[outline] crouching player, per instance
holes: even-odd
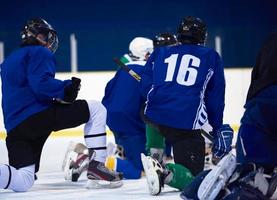
[[[27,191],[34,184],[35,174],[39,169],[40,159],[43,146],[51,132],[78,126],[85,123],[84,135],[88,152],[88,170],[87,174],[88,180],[88,187],[101,187],[100,182],[106,181],[110,187],[118,187],[122,185],[122,175],[109,170],[104,165],[106,157],[106,135],[105,131],[106,119],[106,110],[100,102],[81,100],[75,100],[79,91],[81,80],[73,77],[71,80],[61,80],[55,79],[55,64],[54,53],[58,46],[58,39],[56,31],[44,19],[38,18],[27,21],[21,33],[22,41],[21,47],[5,59],[1,66],[2,92],[2,105],[4,118],[4,122],[7,133],[6,143],[9,159],[9,165],[0,164],[0,188],[13,190],[19,192]]]
[[[145,152],[145,125],[140,116],[140,110],[146,99],[139,93],[138,86],[140,83],[123,70],[124,69],[119,68],[115,75],[107,84],[105,88],[105,94],[102,101],[107,110],[107,124],[114,135],[116,144],[108,143],[108,156],[106,162],[107,168],[124,173],[123,174],[124,178],[131,179],[137,179],[141,177],[142,169],[142,165],[140,159],[140,153]],[[136,37],[130,42],[129,49],[130,53],[125,55],[120,59],[124,62],[128,62],[128,67],[140,74],[140,72],[143,68],[148,57],[153,50],[153,41],[147,38],[141,37]],[[86,147],[79,143],[73,147],[69,147],[68,152],[64,159],[64,164],[63,168],[66,173],[66,179],[77,181],[82,172],[88,170],[81,153],[77,158],[74,154],[87,152]]]
[[[116,144],[122,148],[124,155],[119,158],[113,155],[109,156],[106,163],[108,168],[118,171],[123,173],[124,178],[131,179],[137,179],[141,177],[142,165],[140,158],[140,153],[144,153],[146,140],[145,133],[145,124],[142,120],[140,115],[143,104],[144,106],[145,98],[140,93],[138,88],[140,83],[127,73],[121,68],[119,68],[115,75],[107,84],[105,88],[105,94],[102,100],[103,105],[107,108],[107,124],[113,133],[114,135]],[[129,49],[129,62],[125,61],[121,58],[125,62],[128,67],[140,75],[149,56],[153,50],[153,41],[150,39],[142,37],[136,37],[130,42]]]
[[[145,129],[145,124],[141,118],[141,111],[146,99],[139,93],[139,82],[132,77],[122,69],[120,68],[115,75],[107,84],[105,90],[105,94],[102,101],[107,110],[107,124],[114,134],[116,145],[121,149],[117,148],[118,153],[116,155],[110,154],[107,159],[106,165],[109,169],[124,173],[123,174],[124,178],[129,179],[137,179],[141,177],[143,169],[140,157],[140,153],[145,153],[145,145],[146,141],[145,130],[152,130],[151,126]],[[143,68],[150,54],[153,50],[153,42],[155,47],[169,45],[175,45],[177,41],[173,34],[164,33],[157,36],[153,41],[147,38],[137,37],[132,40],[129,46],[130,54],[124,56],[124,58],[129,58],[127,66],[138,74],[140,75]],[[79,163],[80,168],[77,170],[73,169],[74,171],[72,178],[73,181],[77,181],[80,173],[86,170],[82,157],[75,160]],[[86,151],[80,143],[73,148],[75,152]],[[71,156],[66,156],[65,163],[67,163]],[[112,145],[108,145],[109,149],[113,149]],[[124,62],[128,60],[120,59]],[[69,180],[71,179],[70,176],[67,176]],[[74,152],[72,156],[74,157]]]

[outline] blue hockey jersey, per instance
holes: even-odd
[[[8,132],[28,117],[49,107],[52,103],[54,98],[64,99],[64,87],[70,84],[71,80],[62,81],[54,78],[55,74],[55,61],[54,56],[50,50],[41,46],[25,46],[15,51],[9,56],[4,61],[1,65],[2,95],[2,105],[5,127]]]
[[[224,71],[222,62],[220,56],[213,50],[204,46],[194,45],[178,45],[180,46],[165,47],[157,48],[150,56],[142,73],[142,80],[140,84],[140,88],[142,93],[147,96],[145,115],[154,122],[171,127],[190,130],[196,129],[200,129],[207,119],[214,130],[218,129],[222,124],[224,106],[225,84]]]
[[[105,90],[105,95],[102,101],[107,110],[107,124],[112,131],[117,132],[131,132],[137,134],[145,133],[145,125],[140,116],[140,111],[145,101],[145,99],[139,91],[139,82],[137,81],[125,71],[123,69],[119,69],[113,78],[107,83]],[[141,74],[141,72],[144,67],[145,61],[134,61],[128,63],[129,68],[135,71],[136,73]]]

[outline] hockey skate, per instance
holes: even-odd
[[[122,186],[123,184],[122,180],[123,178],[123,174],[110,170],[105,167],[104,163],[96,161],[97,160],[91,160],[88,167],[87,173],[88,181],[86,187],[87,188],[89,189],[94,188],[117,188]]]
[[[227,181],[233,173],[236,167],[236,160],[235,156],[230,153],[229,153],[219,161],[219,162],[207,175],[204,179],[199,187],[197,194],[198,198],[201,200],[213,200],[217,196],[220,191],[225,185]]]
[[[63,172],[64,170],[65,176],[65,180],[68,180],[73,182],[77,182],[82,173],[87,170],[89,162],[89,155],[88,150],[84,144],[78,143],[70,142],[65,155],[62,167]]]
[[[149,191],[151,195],[158,195],[161,191],[161,189],[164,185],[165,170],[157,160],[150,157],[151,156],[146,156],[143,154],[141,154],[141,159],[143,166],[144,170],[148,185]]]

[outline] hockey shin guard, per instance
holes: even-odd
[[[161,151],[161,155],[159,157],[161,156],[162,158],[163,151],[165,147],[165,139],[160,133],[157,129],[152,126],[148,124],[146,126],[146,148],[148,155],[153,156],[150,154],[154,151],[151,149],[156,149],[157,151]],[[156,159],[160,161],[157,157]]]
[[[194,178],[194,177],[190,171],[185,167],[181,165],[177,164],[168,163],[167,165],[166,163],[166,168],[173,173],[173,176],[171,180],[169,180],[165,179],[165,184],[166,184],[174,188],[176,188],[180,190],[183,190],[184,188],[185,187],[191,183]]]

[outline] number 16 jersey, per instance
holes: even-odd
[[[214,131],[222,125],[224,105],[225,85],[224,71],[222,61],[217,52],[212,49],[198,45],[179,45],[177,46],[165,47],[157,48],[151,55],[146,64],[142,74],[142,79],[140,85],[141,92],[147,97],[146,106],[144,112],[145,115],[154,122],[160,124],[175,128],[186,129],[188,130],[201,129],[202,125],[208,120]]]

